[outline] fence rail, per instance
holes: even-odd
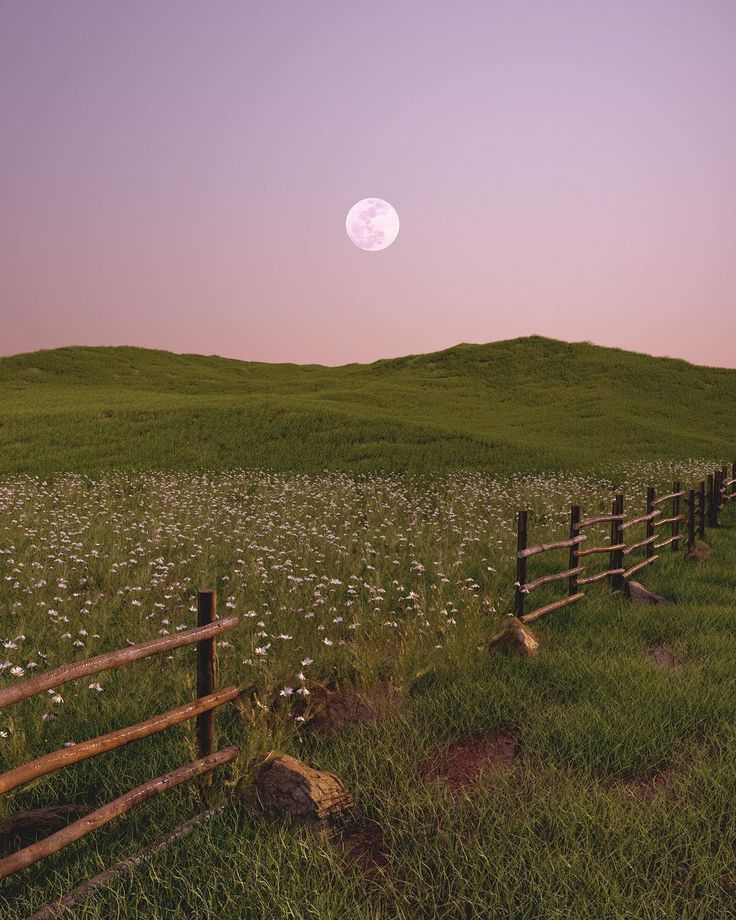
[[[199,759],[145,783],[51,835],[0,860],[0,880],[54,853],[142,803],[168,789],[200,776],[209,780],[215,768],[234,759],[239,754],[236,747],[228,747],[219,752],[215,750],[215,712],[217,708],[237,698],[241,692],[235,686],[215,691],[216,664],[214,637],[239,625],[238,615],[217,620],[215,591],[198,593],[198,626],[174,636],[165,637],[96,656],[87,660],[63,666],[26,680],[0,691],[0,709],[13,705],[74,680],[197,643],[197,700],[139,723],[46,755],[0,774],[0,793],[4,793],[49,773],[146,737],[187,720],[195,719]]]
[[[692,550],[698,538],[703,539],[707,527],[718,527],[718,513],[725,508],[727,501],[736,500],[736,460],[733,460],[730,479],[726,466],[710,475],[695,488],[685,489],[679,481],[674,482],[670,491],[657,498],[654,487],[647,488],[644,514],[627,519],[624,509],[625,495],[616,495],[609,514],[597,514],[582,519],[579,505],[571,506],[569,538],[528,547],[529,512],[521,509],[517,516],[517,562],[515,604],[516,615],[524,622],[530,622],[548,613],[581,600],[586,595],[578,588],[607,580],[613,590],[621,590],[632,576],[660,558],[660,551],[670,546],[673,552],[678,552],[684,544],[687,551]],[[527,576],[527,560],[541,553],[569,548],[568,568],[529,580]],[[530,611],[526,611],[526,596],[536,588],[565,579],[569,582],[567,596]],[[609,544],[580,547],[588,536],[580,530],[606,523],[610,524]],[[608,568],[586,575],[586,564],[580,560],[603,554],[609,555]],[[629,529],[646,524],[646,537],[627,543],[626,536]],[[625,558],[643,549],[645,558],[626,567]],[[664,518],[662,506],[671,505]],[[683,523],[687,532],[680,532]]]
[[[237,698],[240,692],[238,687],[230,687],[164,713],[132,726],[114,731],[98,737],[45,755],[23,765],[14,768],[0,775],[0,794],[4,794],[25,783],[52,772],[144,738],[187,720],[198,717],[202,713],[206,712]]]
[[[239,752],[236,747],[228,747],[219,752],[210,754],[137,787],[37,843],[32,844],[0,861],[0,880],[55,853],[89,833],[167,790],[211,771],[217,767],[236,758]]]
[[[531,556],[536,555],[551,550],[571,547],[580,543],[588,538],[584,535],[579,535],[573,539],[565,540],[552,543],[542,544],[521,550],[518,555],[518,559],[525,559]]]
[[[233,628],[238,622],[238,617],[234,616],[215,621],[203,626],[185,631],[178,634],[153,640],[96,656],[85,660],[62,666],[0,690],[0,709],[4,708],[35,696],[47,690],[61,686],[71,681],[99,673],[207,639]]]

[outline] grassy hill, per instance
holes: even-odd
[[[731,456],[736,446],[736,371],[696,366],[689,363],[579,343],[572,344],[535,336],[485,345],[460,345],[438,353],[339,367],[255,363],[134,348],[66,348],[0,358],[0,473],[25,472],[44,474],[65,470],[95,473],[112,468],[187,469],[254,466],[288,470],[312,470],[325,468],[439,470],[461,467],[498,471],[563,469],[571,466],[605,469],[618,462],[657,457]]]

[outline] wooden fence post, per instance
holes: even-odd
[[[687,533],[687,543],[686,548],[688,552],[694,548],[695,540],[695,489],[690,489],[688,493],[687,506],[688,504]]]
[[[612,521],[612,539],[614,545],[619,545],[624,542],[624,531],[621,526],[624,520],[621,519]],[[613,563],[611,567],[617,569],[623,567],[624,554],[622,549],[617,549],[612,554]],[[624,494],[617,494],[614,505],[615,507],[613,514],[623,516],[624,512]],[[622,575],[618,574],[611,577],[611,587],[615,590],[622,590],[625,585],[625,580]]]
[[[580,507],[576,505],[571,506],[570,523],[570,539],[572,540],[578,536],[578,524],[580,520]],[[570,547],[569,558],[569,569],[579,568],[579,544],[574,544]],[[578,575],[571,575],[569,579],[568,593],[569,597],[578,593]]]
[[[714,526],[714,477],[712,473],[707,476],[707,516],[708,526],[713,527]]]
[[[652,557],[655,552],[652,539],[655,534],[654,520],[649,518],[646,520],[646,537],[649,542],[646,544],[645,555],[647,559]],[[650,486],[647,490],[646,501],[646,508],[645,513],[648,517],[654,510],[653,503],[655,499],[655,492],[654,488]]]
[[[732,480],[736,480],[736,459],[734,459],[732,463],[732,467],[731,476]],[[732,486],[732,490],[731,494],[736,496],[736,482],[734,482]]]
[[[527,544],[528,510],[519,510],[517,517],[517,568],[515,608],[517,617],[524,616],[525,595],[522,589],[526,581],[527,562],[526,557],[520,558],[518,554],[527,548]]]
[[[706,517],[705,481],[701,481],[698,492],[699,517],[698,532],[699,539],[705,539]]]
[[[680,548],[680,521],[676,520],[672,522],[672,537],[676,538],[672,541],[672,551],[677,552]],[[675,495],[672,502],[672,517],[679,517],[681,506],[680,495]],[[673,482],[673,493],[679,493],[681,490],[681,481]]]
[[[214,639],[204,639],[197,643],[197,698],[214,693],[216,678],[215,644]],[[211,710],[200,714],[197,718],[196,729],[199,757],[206,757],[215,752],[215,711]],[[211,590],[198,592],[198,626],[210,625],[217,618],[216,609],[216,592]],[[206,782],[211,784],[211,777]]]

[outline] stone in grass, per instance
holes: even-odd
[[[535,655],[539,649],[540,643],[534,632],[517,617],[510,617],[502,631],[490,641],[489,648],[496,649],[504,652],[518,654],[524,657],[530,657]]]
[[[673,603],[666,598],[651,591],[640,583],[635,581],[627,581],[625,590],[626,596],[631,600],[648,603],[656,605],[665,605]]]
[[[712,555],[711,549],[706,542],[697,539],[693,547],[687,554],[687,558],[699,561],[705,561],[710,559]]]
[[[313,769],[302,762],[288,755],[280,754],[266,761],[260,769],[255,780],[255,789],[259,802],[265,811],[276,814],[286,814],[303,821],[318,822],[335,817],[353,807],[353,799],[340,779],[332,773]]]

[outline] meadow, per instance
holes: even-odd
[[[608,477],[615,464],[660,458],[676,461],[685,456],[730,458],[735,440],[736,371],[696,366],[682,361],[535,336],[485,345],[459,345],[438,353],[336,367],[267,364],[131,348],[66,348],[0,358],[0,474],[25,473],[44,476],[66,471],[93,474],[118,470],[220,470],[240,467],[318,473],[326,469],[372,472],[434,473],[465,469],[504,474],[588,469]]]
[[[570,503],[579,499],[585,514],[609,509],[612,492],[625,491],[633,513],[650,483],[666,491],[675,478],[692,484],[720,463],[720,454],[701,459],[611,464],[607,478],[596,472],[294,473],[248,470],[7,476],[0,484],[0,685],[44,669],[194,625],[196,590],[216,586],[220,613],[241,613],[241,625],[218,643],[219,683],[248,687],[245,705],[220,713],[220,744],[237,743],[242,753],[234,769],[224,768],[211,792],[181,787],[0,885],[1,916],[19,919],[202,808],[202,800],[230,803],[205,825],[75,909],[78,917],[366,918],[475,917],[734,917],[736,698],[734,694],[736,519],[729,508],[722,527],[708,534],[714,558],[700,565],[668,552],[647,572],[646,583],[677,603],[663,609],[634,605],[597,584],[581,604],[554,613],[534,625],[544,645],[537,659],[519,660],[488,651],[488,641],[512,609],[516,509],[528,507],[534,540],[565,534]],[[193,650],[184,650],[81,682],[0,713],[0,769],[164,711],[193,697],[195,675]],[[380,838],[380,859],[366,869],[336,840],[261,814],[249,792],[254,771],[270,750],[284,750],[341,776],[355,796],[358,818]],[[62,802],[103,802],[196,756],[191,724],[40,779],[2,798],[0,814]],[[454,793],[431,772],[454,743],[504,732],[515,741],[513,768]],[[387,702],[376,718],[326,735],[309,726],[310,688],[323,683]],[[665,645],[677,667],[658,667],[650,652]]]

